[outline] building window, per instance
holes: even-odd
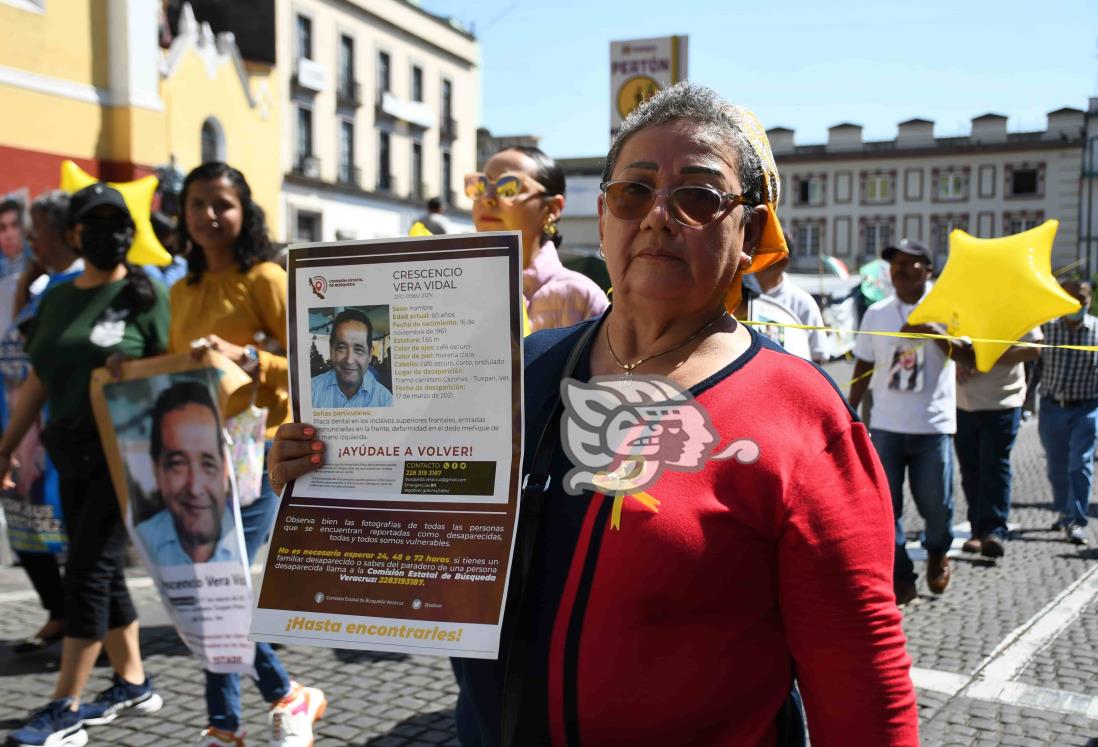
[[[825,203],[826,175],[810,175],[794,177],[795,191],[795,206],[819,206]]]
[[[417,66],[413,66],[411,80],[411,99],[416,102],[421,102],[424,100],[423,91],[423,71],[421,67]]]
[[[908,214],[903,217],[903,229],[898,237],[911,240],[924,241],[923,222],[923,216],[916,214]]]
[[[423,148],[421,143],[413,143],[411,153],[412,197],[416,199],[422,199],[425,195],[425,188],[423,182]]]
[[[392,191],[394,188],[391,172],[391,137],[389,133],[382,131],[379,135],[378,160],[378,179],[377,186],[380,191]]]
[[[1038,175],[1036,169],[1022,169],[1014,172],[1011,190],[1011,196],[1026,196],[1038,194]]]
[[[312,20],[308,17],[300,14],[297,16],[296,33],[296,53],[298,58],[312,59],[313,53]]]
[[[993,164],[986,164],[979,167],[978,176],[978,196],[981,198],[991,198],[995,197],[996,181],[996,166]]]
[[[447,151],[443,151],[441,155],[441,164],[442,168],[441,181],[441,199],[448,205],[453,205],[455,197],[452,187],[452,160],[451,153]]]
[[[877,257],[882,250],[893,243],[894,225],[894,219],[862,219],[863,249],[863,255],[867,257]]]
[[[924,173],[922,168],[909,168],[904,171],[905,182],[904,199],[908,201],[921,201],[923,198],[923,189]]]
[[[977,214],[976,235],[981,238],[994,238],[994,213],[990,211],[982,211]]]
[[[391,91],[391,59],[388,53],[383,51],[378,53],[377,68],[377,87],[379,98],[382,93],[387,93]]]
[[[851,218],[847,216],[836,217],[833,224],[834,228],[833,232],[832,251],[837,256],[849,256],[852,254],[853,244],[851,237]]]
[[[1044,215],[1043,211],[1023,211],[1021,212],[1006,212],[1003,216],[1003,222],[1004,232],[1009,235],[1019,233],[1036,227],[1044,221]]]
[[[835,173],[835,190],[834,199],[836,203],[846,204],[852,202],[852,186],[853,176],[851,172],[847,171],[841,171]]]
[[[940,269],[943,267],[949,251],[949,234],[956,229],[968,232],[968,214],[947,214],[945,215],[932,215],[930,220],[931,234],[931,249],[935,256],[935,266]]]
[[[932,170],[934,201],[938,202],[961,201],[968,199],[969,177],[969,171],[967,167],[962,169]]]
[[[342,98],[349,101],[356,100],[355,92],[354,51],[354,40],[349,36],[342,34],[340,38],[339,61],[339,75],[338,86]]]
[[[304,169],[305,161],[313,156],[313,119],[312,112],[308,107],[297,105],[296,161],[300,169]]]
[[[1004,167],[1006,185],[1005,194],[1012,198],[1039,198],[1044,196],[1045,163],[1032,164],[1024,163],[1015,165],[1008,165]]]
[[[321,217],[319,213],[304,211],[297,211],[294,228],[294,241],[316,242],[321,240]]]
[[[444,137],[454,138],[456,126],[453,119],[453,95],[452,82],[448,79],[443,78],[441,82],[441,131]]]
[[[352,121],[341,119],[339,135],[339,180],[346,184],[358,184],[358,179],[356,173],[354,153],[354,125]]]
[[[863,172],[861,176],[862,188],[862,204],[886,204],[893,203],[895,199],[895,191],[894,187],[895,177],[895,172]]]
[[[793,221],[794,245],[794,257],[814,257],[822,253],[824,244],[824,227],[825,223],[823,219],[817,220]]]
[[[226,161],[226,153],[224,131],[217,119],[213,117],[209,117],[202,123],[200,140],[201,154],[201,159],[203,163],[214,161]]]

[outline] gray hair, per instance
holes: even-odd
[[[626,141],[633,135],[645,128],[662,125],[677,120],[683,120],[698,127],[706,139],[718,144],[730,144],[737,157],[739,182],[747,203],[743,212],[744,226],[750,223],[752,215],[750,207],[765,203],[766,193],[761,160],[743,131],[742,117],[738,110],[720,97],[713,89],[686,81],[682,81],[659,92],[631,112],[616,135],[607,156],[602,177],[603,182],[609,181]]]
[[[38,214],[54,230],[64,237],[68,225],[67,218],[70,201],[70,195],[62,190],[50,190],[39,195],[31,202],[30,209],[31,215]]]

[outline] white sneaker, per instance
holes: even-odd
[[[201,734],[196,743],[196,747],[245,747],[244,731],[231,732],[210,726],[205,729]]]
[[[327,702],[322,690],[303,686],[296,682],[291,682],[291,691],[280,700],[271,705],[268,716],[270,727],[270,747],[312,747],[314,742],[313,723],[326,712]]]

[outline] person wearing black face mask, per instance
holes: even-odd
[[[81,224],[80,243],[81,251],[86,260],[99,269],[105,271],[111,271],[123,261],[133,239],[134,227],[128,213],[123,213],[112,207],[100,207],[84,218]]]
[[[50,405],[47,426],[41,437],[59,473],[62,509],[69,532],[69,548],[64,577],[65,623],[61,668],[52,701],[33,714],[25,726],[8,736],[17,743],[33,745],[80,742],[83,726],[104,723],[127,712],[152,713],[163,704],[144,671],[139,650],[137,614],[124,582],[123,561],[126,532],[94,421],[88,392],[92,370],[124,358],[139,358],[163,353],[167,345],[169,314],[166,292],[124,261],[133,237],[133,220],[119,191],[99,182],[76,193],[71,199],[68,218],[71,243],[85,259],[84,271],[72,281],[57,284],[43,295],[25,347],[32,368],[20,391],[19,402],[0,440],[0,480],[6,479],[11,467],[11,453],[47,401]],[[114,671],[112,684],[93,702],[80,704],[80,697],[101,649],[105,648]]]

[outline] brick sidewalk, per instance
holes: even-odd
[[[1014,505],[1009,522],[1018,525],[1006,547],[1006,556],[998,561],[957,553],[953,560],[954,575],[947,593],[937,598],[921,587],[919,600],[905,609],[905,630],[914,667],[970,677],[1012,633],[1019,630],[1071,584],[1095,569],[1097,536],[1092,522],[1089,549],[1080,550],[1064,541],[1062,533],[1048,530],[1053,519],[1044,461],[1035,423],[1023,425],[1014,454]],[[948,695],[919,688],[921,735],[925,745],[1089,745],[1098,734],[1098,708],[1088,718],[1049,708],[1039,708],[968,698],[964,692]],[[1098,695],[1098,604],[1092,602],[1081,616],[1032,657],[1016,680],[1050,690],[1092,697]],[[905,508],[905,524],[910,539],[922,525],[909,495]],[[965,521],[966,503],[957,476],[955,486],[955,524]]]
[[[448,660],[369,652],[293,647],[282,649],[278,654],[293,678],[324,689],[331,703],[318,729],[317,745],[359,745],[454,744],[452,711],[457,693]],[[89,728],[90,744],[137,746],[155,744],[190,745],[206,725],[203,672],[161,613],[155,590],[142,588],[134,596],[142,615],[141,644],[146,666],[166,704],[157,715],[122,718],[106,726]],[[17,726],[28,711],[43,704],[49,697],[56,679],[56,649],[49,655],[15,658],[5,644],[41,623],[42,615],[34,601],[3,602],[5,613],[0,620],[0,729],[7,730]],[[256,743],[265,743],[267,710],[252,682],[244,681],[242,689],[244,724]],[[109,685],[110,667],[98,666],[88,689],[92,693]]]
[[[1057,703],[1034,706],[980,697],[974,673],[995,659],[996,649],[1027,626],[1042,609],[1094,568],[1098,554],[1093,523],[1090,549],[1079,551],[1046,528],[1052,520],[1043,457],[1034,425],[1025,425],[1015,452],[1015,507],[1010,521],[1019,525],[1003,559],[993,562],[977,557],[956,557],[951,588],[941,598],[925,593],[905,610],[905,622],[918,690],[922,739],[927,745],[1098,745],[1098,710],[1087,716],[1064,711]],[[447,660],[352,651],[290,647],[279,652],[292,677],[324,689],[332,702],[318,729],[317,745],[454,745],[452,712],[456,690]],[[137,578],[135,595],[142,617],[142,649],[166,707],[156,716],[134,717],[89,730],[93,745],[190,745],[206,722],[202,672],[171,628],[153,589]],[[33,708],[46,702],[54,684],[56,665],[51,655],[16,659],[4,644],[32,632],[44,618],[23,575],[15,568],[0,571],[0,697],[0,729],[11,729]],[[1083,613],[1026,660],[1014,681],[1039,692],[1098,699],[1098,601],[1092,600]],[[243,683],[244,724],[259,744],[265,736],[265,707],[251,683]],[[109,669],[99,666],[88,690],[94,692],[108,685]],[[921,525],[911,500],[904,511],[910,537]],[[957,481],[955,524],[965,520],[964,497]]]

